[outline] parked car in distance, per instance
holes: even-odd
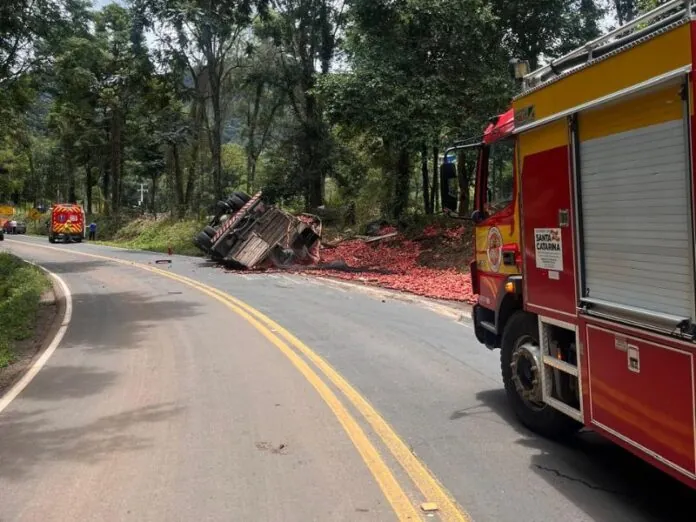
[[[15,222],[14,231],[12,229],[13,220],[7,220],[4,225],[4,233],[11,234],[13,233],[18,234],[25,234],[27,229],[26,228],[26,223],[17,221]]]

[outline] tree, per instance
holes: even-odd
[[[334,2],[330,0],[272,0],[275,14],[267,23],[265,33],[280,49],[279,57],[282,67],[282,78],[296,126],[292,134],[294,144],[285,143],[294,150],[293,176],[299,179],[299,186],[303,187],[306,206],[316,208],[323,204],[325,179],[331,173],[334,148],[332,136],[325,118],[321,100],[317,96],[316,90],[321,78],[329,75],[338,43],[337,35],[344,22],[345,2]]]
[[[613,0],[613,5],[616,18],[620,25],[630,22],[640,14],[644,13],[653,9],[669,0]]]
[[[594,38],[599,36],[599,22],[605,11],[597,0],[521,0],[514,2],[503,0],[492,0],[493,9],[504,31],[504,43],[508,50],[510,57],[529,60],[532,69],[536,69],[543,58],[553,58]]]
[[[124,137],[124,130],[130,108],[145,85],[145,80],[152,70],[146,49],[142,46],[142,29],[130,11],[115,4],[109,4],[96,16],[96,36],[105,49],[104,62],[104,78],[100,92],[100,102],[104,108],[105,115],[109,123],[109,162],[108,169],[111,185],[105,180],[105,193],[110,187],[111,199],[111,209],[117,213],[121,204],[122,173],[125,160],[123,155],[126,144]]]
[[[243,37],[254,16],[266,12],[267,0],[136,0],[134,4],[143,23],[153,28],[157,33],[165,56],[177,64],[186,68],[195,85],[195,92],[199,95],[208,98],[213,120],[210,130],[210,148],[212,159],[214,192],[216,197],[222,198],[224,194],[223,173],[221,155],[224,109],[223,100],[225,90],[229,87],[233,72],[239,67],[239,58],[247,49]]]
[[[507,61],[504,54],[496,55],[501,36],[494,16],[484,1],[428,0],[390,2],[385,0],[352,2],[346,45],[352,62],[352,72],[332,75],[323,82],[322,89],[328,101],[328,111],[332,121],[353,129],[357,133],[367,132],[379,140],[382,145],[376,159],[382,167],[388,195],[384,211],[397,218],[406,211],[409,202],[413,152],[420,153],[424,164],[428,162],[429,151],[473,129],[479,133],[482,121],[503,108],[509,99],[509,81],[506,76]],[[434,207],[432,191],[425,207]]]
[[[260,40],[248,58],[249,63],[245,73],[240,79],[237,90],[239,94],[235,109],[242,117],[243,124],[242,133],[246,158],[246,189],[249,193],[255,190],[257,166],[261,154],[266,150],[279,128],[279,116],[283,115],[287,101],[287,93],[282,82],[282,67],[278,49],[266,40]]]

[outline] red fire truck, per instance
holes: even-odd
[[[85,235],[85,213],[82,207],[76,204],[56,203],[51,207],[49,224],[48,237],[50,243],[54,243],[59,240],[67,242],[81,242]]]
[[[501,350],[502,376],[511,407],[524,425],[546,436],[565,436],[584,426],[603,435],[696,489],[696,384],[695,139],[693,134],[696,43],[696,25],[692,1],[673,1],[523,77],[522,92],[513,100],[511,110],[493,119],[481,139],[451,147],[450,155],[461,149],[478,150],[474,212],[476,253],[471,268],[474,291],[480,296],[473,312],[476,337],[489,348]],[[443,165],[443,209],[447,203],[452,165]]]

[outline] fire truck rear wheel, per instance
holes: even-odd
[[[216,229],[211,226],[206,226],[203,230],[203,232],[207,235],[212,238],[216,233]]]
[[[582,426],[573,419],[545,404],[542,400],[540,372],[542,367],[539,343],[538,321],[536,316],[519,310],[513,314],[508,321],[503,332],[501,347],[501,369],[507,397],[517,417],[526,427],[539,434],[554,439],[562,438],[575,432]]]

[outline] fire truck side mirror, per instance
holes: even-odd
[[[459,199],[459,188],[456,164],[447,162],[440,165],[440,171],[441,205],[443,212],[457,212],[457,210]]]
[[[479,210],[474,210],[471,216],[471,220],[476,224],[482,222],[485,217],[484,213],[483,212]]]

